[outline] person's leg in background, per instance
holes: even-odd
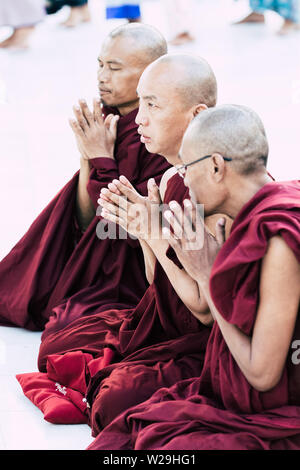
[[[182,45],[194,41],[193,33],[192,32],[193,26],[194,0],[163,0],[170,31],[170,45]]]
[[[299,21],[300,17],[299,12],[299,0],[250,0],[249,4],[252,11],[249,15],[240,21],[234,24],[253,23],[261,23],[265,22],[265,17],[264,15],[267,10],[271,10],[279,14],[283,19],[283,24],[281,28],[278,32],[280,34],[286,34],[292,31],[299,30]]]
[[[271,0],[249,0],[249,4],[251,11],[249,15],[239,21],[238,21],[234,24],[253,23],[263,23],[265,22],[265,18],[264,14],[267,10],[272,8],[276,2],[277,1]]]
[[[88,0],[67,0],[64,4],[70,6],[70,14],[68,19],[64,22],[62,24],[67,27],[74,27],[80,24],[81,23],[89,22],[91,18],[89,9],[88,4]]]
[[[277,6],[276,11],[284,20],[283,24],[281,28],[278,32],[279,34],[283,35],[287,34],[292,31],[300,30],[300,23],[299,25],[300,17],[300,11],[299,0],[277,0]]]
[[[0,48],[10,48],[27,49],[29,46],[29,40],[35,29],[36,24],[43,20],[46,14],[43,0],[1,0],[0,5],[0,26],[3,25],[13,27],[13,32],[9,37],[0,43]]]

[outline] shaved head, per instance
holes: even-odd
[[[136,119],[141,136],[141,141],[145,144],[148,151],[162,155],[173,165],[180,164],[179,152],[183,136],[191,120],[205,109],[216,105],[217,97],[217,85],[216,78],[209,64],[202,58],[184,54],[166,54],[156,60],[145,69],[139,81],[137,91],[140,99],[139,112]]]
[[[267,165],[269,149],[268,143],[264,127],[262,122],[258,115],[252,110],[246,106],[230,105],[224,105],[216,108],[207,110],[201,113],[194,119],[186,133],[184,140],[187,139],[197,148],[197,152],[200,156],[218,153],[227,158],[232,158],[231,167],[238,173],[244,175],[248,175],[258,171]]]
[[[138,107],[139,101],[136,90],[141,75],[147,66],[152,62],[167,52],[167,43],[161,33],[151,26],[140,24],[127,24],[114,29],[106,38],[102,46],[98,59],[99,66],[98,73],[98,85],[100,95],[102,102],[105,106],[112,106],[118,108],[121,115],[127,114]]]
[[[144,24],[133,23],[122,25],[113,30],[108,36],[106,40],[122,39],[122,40],[126,39],[131,43],[131,52],[140,58],[143,63],[149,64],[168,52],[168,48],[166,40],[158,30],[151,26]]]
[[[217,83],[215,75],[211,67],[206,60],[200,57],[183,54],[168,54],[161,57],[154,62],[146,69],[145,73],[159,73],[161,81],[166,81],[169,87],[176,91],[178,96],[187,108],[197,104],[202,103],[209,107],[215,106],[217,101]]]

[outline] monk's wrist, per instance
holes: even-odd
[[[196,281],[197,283],[199,288],[206,299],[207,301],[209,296],[210,298],[209,284],[210,276],[201,274],[199,277],[198,275]]]

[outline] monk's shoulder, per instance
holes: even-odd
[[[171,167],[164,173],[161,179],[160,186],[159,188],[160,192],[161,199],[163,202],[165,195],[166,191],[169,180],[176,174],[177,170],[175,167]]]

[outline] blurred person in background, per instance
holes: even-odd
[[[300,21],[300,14],[299,16],[300,9],[299,0],[250,0],[249,2],[252,12],[246,17],[240,21],[235,24],[254,23],[265,23],[265,17],[264,15],[267,10],[271,10],[277,13],[282,17],[284,21],[282,26],[278,33],[283,35],[296,30],[300,31],[299,19]]]
[[[193,17],[192,17],[194,9],[194,0],[163,0],[166,16],[168,21],[171,39],[169,40],[170,44],[175,46],[179,45],[183,45],[187,43],[193,42],[195,39],[191,31],[193,23]]]
[[[70,8],[70,13],[68,19],[61,25],[68,27],[74,27],[82,23],[89,22],[91,18],[89,9],[88,4],[88,0],[47,0],[47,13],[51,14],[55,13],[63,7],[68,5]]]
[[[140,1],[136,0],[131,0],[133,1],[128,0],[123,2],[119,0],[106,0],[106,19],[121,19],[123,18],[128,20],[128,22],[141,22],[141,14]]]
[[[12,34],[6,39],[0,43],[0,48],[15,48],[26,49],[29,45],[29,39],[34,31],[36,24],[43,20],[45,16],[45,4],[44,0],[0,0],[0,26],[9,26],[13,28]]]

